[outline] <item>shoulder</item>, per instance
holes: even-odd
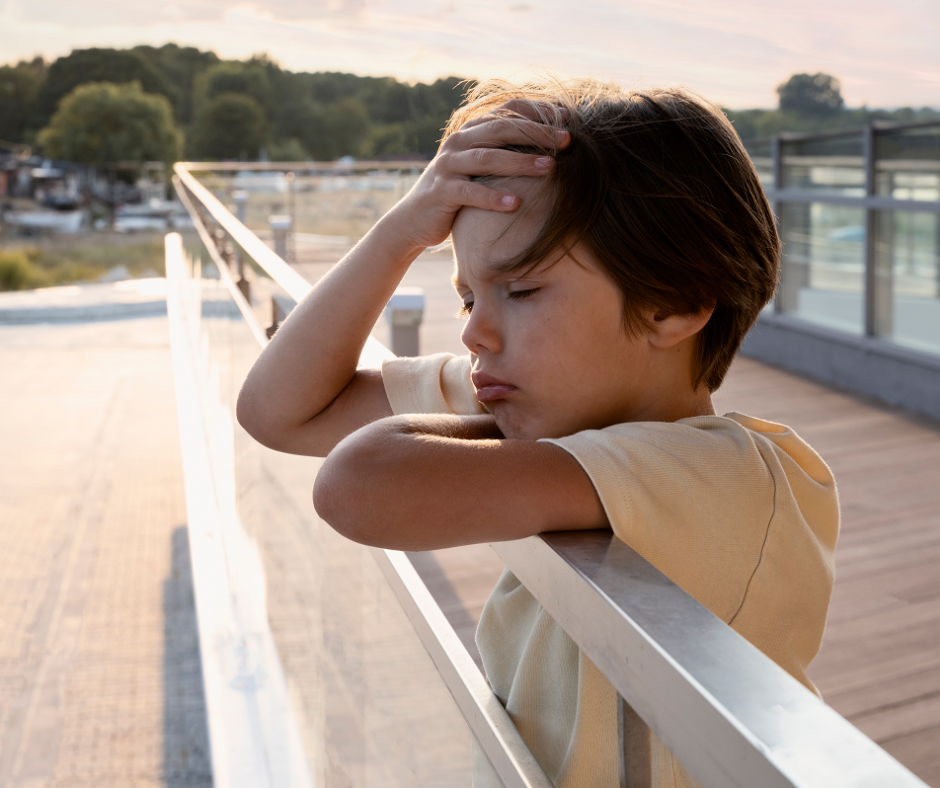
[[[780,473],[792,476],[803,476],[823,487],[834,489],[835,483],[829,468],[819,455],[788,426],[733,412],[722,416],[704,416],[685,419],[675,422],[640,422],[619,424],[600,430],[590,430],[550,441],[576,457],[582,466],[595,468],[600,478],[609,479],[611,472],[634,474],[641,473],[651,474],[651,481],[659,477],[657,471],[688,474],[698,477],[702,475],[753,474],[755,479],[770,480],[768,474]]]
[[[743,591],[760,559],[769,535],[784,551],[795,536],[810,535],[824,554],[831,551],[838,528],[838,506],[831,474],[816,453],[789,428],[738,414],[690,418],[673,423],[651,422],[621,424],[550,441],[575,457],[595,487],[615,534],[727,621],[738,608]],[[771,530],[772,522],[782,526]]]
[[[756,444],[754,433],[732,417],[704,416],[672,422],[633,422],[614,425],[600,430],[589,430],[550,441],[574,455],[593,478],[603,485],[625,477],[642,477],[647,484],[675,482],[677,474],[699,477],[703,474],[710,476],[731,472],[751,471],[760,474],[767,471]]]

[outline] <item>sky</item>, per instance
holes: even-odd
[[[171,0],[0,0],[0,64],[40,55],[53,59],[78,47],[175,43],[209,49],[228,59],[266,52],[283,67],[295,71],[346,71],[364,75],[389,75],[407,81],[430,81],[442,76],[521,78],[536,71],[613,80],[623,85],[682,84],[729,108],[773,107],[777,99],[774,88],[793,73],[823,71],[839,77],[848,106],[940,106],[940,2],[936,0],[743,0],[578,0],[266,0]]]

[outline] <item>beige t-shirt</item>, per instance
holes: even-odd
[[[574,455],[593,482],[615,534],[802,683],[816,691],[805,670],[820,648],[834,576],[833,555],[839,528],[839,509],[834,479],[822,459],[789,428],[736,413],[663,422],[626,423],[548,441]],[[618,785],[616,693],[611,685],[508,569],[486,603],[476,636],[488,679],[533,753],[557,788]],[[385,388],[394,413],[483,413],[470,380],[470,358],[442,354],[427,357],[394,359],[382,365]],[[692,786],[696,784],[654,736],[654,786]],[[487,765],[480,763],[473,783],[478,787],[500,784]]]

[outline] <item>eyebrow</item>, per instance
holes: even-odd
[[[482,276],[476,277],[484,282],[511,275],[525,266],[523,265],[508,265],[505,263],[486,263]],[[454,288],[457,289],[461,286],[467,287],[466,283],[462,280],[459,274],[455,272],[451,275],[450,280]]]

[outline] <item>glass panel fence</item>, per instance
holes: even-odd
[[[809,321],[857,334],[864,331],[864,209],[817,203],[787,203],[780,208],[780,226],[783,245],[783,258],[780,284],[777,297],[779,310]]]
[[[420,175],[420,169],[408,170],[381,170],[361,172],[305,172],[243,171],[224,173],[196,173],[201,181],[225,206],[262,239],[271,241],[273,232],[270,220],[272,216],[289,216],[292,221],[292,231],[286,251],[291,262],[313,263],[322,262],[324,257],[337,259],[409,190]]]
[[[940,352],[940,214],[902,211],[881,211],[876,214],[875,229],[875,291],[873,301],[875,320],[875,334],[913,348],[934,353]]]
[[[862,132],[819,139],[784,140],[781,147],[782,163],[782,188],[789,189],[821,191],[851,196],[865,196],[864,139]]]
[[[745,147],[756,170],[761,183],[765,190],[771,190],[775,188],[774,179],[773,154],[773,144],[771,139],[751,141],[744,143]]]
[[[233,471],[237,530],[225,536],[226,563],[245,615],[267,617],[282,667],[312,785],[340,788],[414,786],[471,786],[472,736],[428,654],[369,550],[340,536],[315,516],[310,500],[313,481],[321,460],[273,452],[254,441],[233,419],[239,386],[260,351],[259,342],[211,262],[191,266],[201,306],[200,347],[221,429],[210,429],[214,462]],[[244,649],[242,672],[252,673],[254,644],[247,642]],[[245,558],[246,550],[260,559],[261,577]]]
[[[887,130],[878,130],[875,136],[875,194],[898,199],[935,201],[940,200],[940,125]]]

